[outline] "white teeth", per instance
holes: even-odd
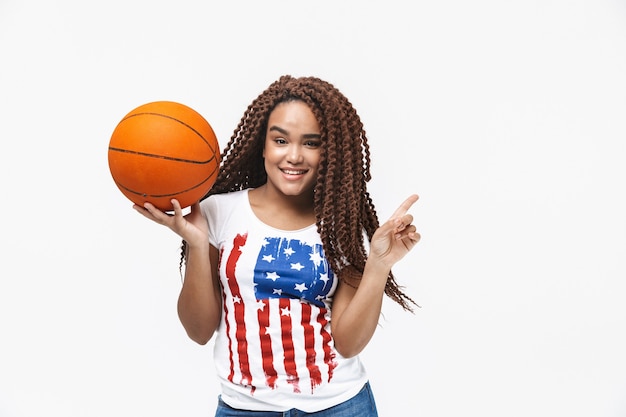
[[[284,173],[291,175],[297,175],[305,173],[307,171],[303,171],[287,170],[283,170]]]

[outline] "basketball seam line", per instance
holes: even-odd
[[[143,156],[160,159],[196,164],[207,164],[213,161],[216,158],[214,157],[204,161],[198,161],[161,155],[152,154],[143,152],[135,151],[113,147],[109,147],[109,150],[114,151],[131,154]]]
[[[136,113],[124,118],[120,123],[132,117],[143,115],[151,115],[158,116],[170,119],[175,121],[183,125],[191,130],[195,133],[211,148],[214,153],[215,151],[211,146],[211,145],[204,136],[193,127],[182,121],[174,117],[158,113],[152,112],[143,112],[139,113]],[[201,118],[203,116],[199,115]]]
[[[183,190],[178,191],[164,194],[150,194],[136,191],[125,186],[116,181],[117,185],[122,188],[133,194],[147,198],[151,197],[154,198],[158,198],[174,196],[191,191],[192,190],[196,189],[204,184],[216,175],[214,170],[211,174],[202,181],[190,187]]]

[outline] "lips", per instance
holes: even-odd
[[[302,175],[306,173],[307,171],[308,170],[303,170],[285,169],[281,169],[282,172],[288,175]]]

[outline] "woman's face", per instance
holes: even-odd
[[[286,196],[297,196],[312,195],[317,176],[321,152],[321,138],[319,126],[313,113],[303,101],[290,101],[278,104],[269,117],[263,153],[265,168],[267,175],[267,186]]]

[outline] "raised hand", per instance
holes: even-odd
[[[388,220],[377,229],[372,238],[370,244],[370,257],[374,257],[381,262],[382,262],[390,268],[407,254],[420,240],[420,236],[413,224],[413,216],[407,212],[413,204],[420,198],[415,194],[408,197],[398,208]]]

